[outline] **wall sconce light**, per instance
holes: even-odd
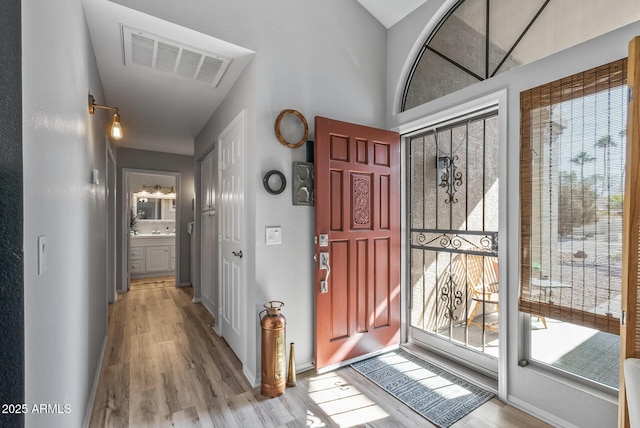
[[[163,187],[159,185],[149,186],[143,184],[142,189],[137,195],[144,196],[157,196],[161,197],[163,196],[176,197],[176,193],[173,186],[169,187]]]
[[[441,156],[436,158],[437,168],[437,174],[438,186],[443,187],[447,187],[449,180],[449,170],[451,162],[451,158],[447,156]]]
[[[462,173],[458,171],[455,162],[459,158],[456,156],[441,156],[436,158],[437,176],[437,183],[439,187],[445,188],[448,196],[444,203],[457,203],[458,199],[454,197],[458,187],[462,185]]]
[[[112,121],[110,133],[111,137],[115,140],[121,140],[123,137],[123,132],[122,127],[120,123],[120,116],[118,113],[118,108],[102,105],[96,104],[93,96],[89,93],[89,113],[94,115],[96,107],[97,108],[116,111],[114,112]]]

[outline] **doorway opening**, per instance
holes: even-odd
[[[179,254],[176,250],[179,234],[179,217],[178,190],[180,186],[178,173],[142,170],[125,170],[125,188],[123,195],[125,247],[123,265],[127,269],[123,269],[125,290],[153,289],[168,286],[177,286],[179,279]]]

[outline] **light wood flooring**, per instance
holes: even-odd
[[[122,295],[110,308],[108,341],[90,423],[90,427],[218,427],[222,428],[305,427],[432,427],[430,423],[349,367],[324,375],[317,375],[312,372],[298,374],[298,384],[279,397],[268,399],[261,396],[258,388],[251,388],[243,376],[240,363],[223,339],[219,338],[212,330],[213,319],[201,304],[192,304],[192,289],[171,287],[141,290]],[[494,398],[455,424],[454,428],[511,427],[548,427],[544,423]]]
[[[159,276],[161,277],[138,278],[130,280],[130,291],[134,291],[150,289],[168,287],[175,287],[175,276]]]

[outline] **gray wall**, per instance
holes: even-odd
[[[0,201],[0,262],[0,330],[2,332],[2,346],[0,350],[0,378],[0,403],[24,403],[24,331],[23,232],[22,149],[21,39],[20,24],[21,9],[19,0],[11,0],[0,3],[0,77],[0,97],[3,101],[0,105],[0,191],[2,197]],[[0,426],[24,426],[24,414],[0,414]]]
[[[101,177],[106,177],[106,147],[107,115],[89,115],[87,97],[90,92],[100,101],[104,98],[89,35],[80,0],[60,0],[55,2],[40,1],[22,2],[22,57],[24,237],[25,403],[56,403],[70,405],[70,414],[26,414],[26,425],[33,427],[78,427],[83,424],[106,338],[107,326],[106,241],[106,179],[96,186],[90,182],[92,168],[98,169]],[[47,270],[38,275],[37,236],[47,236]]]
[[[119,291],[123,291],[122,276],[122,252],[123,244],[122,235],[123,225],[122,221],[123,199],[123,168],[165,172],[175,172],[180,173],[180,187],[177,191],[180,214],[180,224],[176,224],[176,230],[180,230],[176,249],[179,253],[180,273],[179,284],[190,284],[190,248],[189,240],[190,236],[187,232],[187,224],[193,220],[192,201],[194,197],[194,175],[193,170],[194,160],[193,156],[180,155],[165,153],[122,148],[117,148],[117,192],[118,196],[116,210],[117,215],[116,230],[118,231],[116,240],[117,256],[116,286]]]
[[[617,397],[567,380],[533,365],[521,369],[516,363],[526,355],[522,351],[526,345],[525,327],[517,309],[519,289],[519,260],[517,256],[520,252],[519,243],[519,151],[520,109],[519,94],[523,90],[616,60],[627,56],[628,42],[640,32],[640,21],[527,65],[513,70],[402,113],[397,113],[407,72],[424,38],[439,18],[438,12],[452,1],[430,0],[388,31],[388,59],[387,94],[388,128],[405,127],[446,110],[505,89],[507,93],[506,107],[499,113],[506,122],[506,164],[500,164],[506,171],[506,182],[501,187],[501,217],[505,212],[506,225],[500,242],[506,242],[505,257],[500,263],[507,266],[506,281],[508,304],[501,306],[501,317],[506,317],[507,335],[501,338],[501,345],[508,345],[506,363],[499,375],[504,382],[500,392],[502,398],[557,425],[566,426],[592,427],[615,426],[617,422]]]
[[[257,52],[241,79],[196,138],[195,152],[197,160],[212,148],[219,134],[244,107],[247,113],[246,182],[245,208],[248,248],[244,250],[247,276],[247,359],[244,369],[248,377],[259,379],[260,353],[258,312],[268,300],[282,300],[285,304],[283,311],[287,319],[287,341],[296,343],[296,362],[299,369],[312,367],[314,355],[314,270],[313,253],[314,207],[291,206],[291,161],[306,160],[306,148],[291,149],[282,146],[275,137],[273,126],[279,111],[289,108],[297,109],[306,117],[310,128],[309,140],[314,140],[314,116],[319,115],[371,126],[385,127],[386,29],[356,2],[333,1],[279,1],[277,7],[257,0],[244,2],[234,10],[229,2],[217,14],[218,19],[206,23],[190,22],[204,32],[238,43]],[[262,187],[262,176],[271,169],[281,170],[288,177],[289,185],[281,195],[268,195]],[[265,245],[265,226],[282,226],[282,245]],[[235,19],[243,13],[241,25]],[[170,19],[180,21],[184,17],[178,16]],[[204,14],[207,6],[202,5]]]

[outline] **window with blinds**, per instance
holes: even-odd
[[[625,162],[627,91],[626,81],[627,59],[618,61],[537,87],[521,93],[521,279],[519,305],[521,311],[542,319],[549,318],[616,334],[620,331],[622,258],[622,218]]]

